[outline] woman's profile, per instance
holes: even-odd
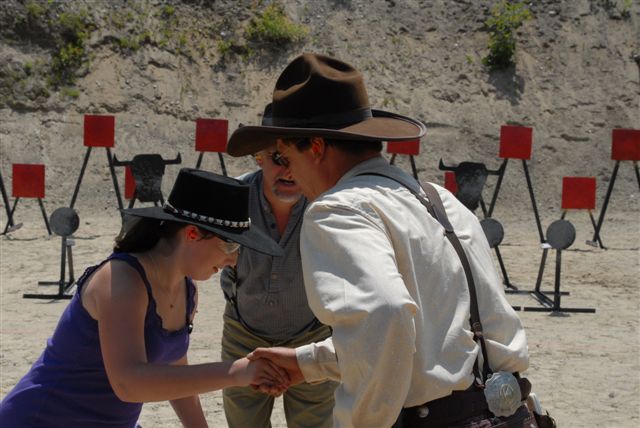
[[[233,179],[200,170],[181,169],[165,206],[124,210],[126,220],[116,240],[113,253],[100,263],[87,269],[78,280],[76,293],[64,311],[54,332],[40,357],[0,404],[0,424],[4,427],[51,427],[88,426],[135,427],[144,402],[169,400],[184,426],[207,426],[198,394],[231,386],[266,385],[277,393],[287,387],[287,373],[265,360],[249,361],[245,358],[234,361],[188,365],[187,350],[197,304],[197,281],[205,281],[225,266],[235,264],[240,245],[275,256],[281,252],[278,244],[250,226],[248,204],[248,187]]]

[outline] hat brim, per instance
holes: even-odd
[[[397,114],[379,110],[372,110],[372,117],[340,129],[288,127],[278,126],[244,126],[236,130],[231,136],[228,144],[227,151],[230,155],[236,157],[249,155],[273,146],[278,138],[291,138],[322,137],[333,139],[368,142],[381,141],[401,141],[418,139],[425,135],[426,131],[425,125],[417,120]]]
[[[214,233],[222,237],[238,243],[243,246],[261,253],[273,256],[283,256],[284,253],[281,247],[272,239],[252,225],[247,229],[242,229],[213,225],[184,218],[166,211],[160,207],[145,207],[143,208],[123,209],[121,210],[125,215],[171,221],[188,224],[192,224]]]

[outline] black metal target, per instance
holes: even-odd
[[[58,292],[55,294],[37,294],[27,293],[23,294],[23,298],[32,299],[70,299],[73,295],[67,292],[71,289],[75,282],[73,270],[73,266],[72,247],[74,243],[72,239],[68,239],[78,228],[80,223],[78,214],[73,208],[67,207],[61,207],[54,210],[49,219],[51,230],[57,235],[61,237],[61,249],[60,276],[58,281],[39,281],[38,285],[43,286],[58,285]]]
[[[568,220],[556,220],[547,228],[546,237],[547,243],[553,248],[557,250],[563,250],[571,246],[575,240],[576,234],[575,228]]]
[[[161,187],[162,179],[164,174],[166,165],[175,164],[180,164],[182,161],[179,153],[175,159],[169,160],[165,160],[158,154],[139,154],[134,156],[131,161],[120,161],[114,155],[113,166],[129,166],[135,181],[135,191],[128,208],[133,208],[136,199],[142,202],[153,202],[156,206],[165,204],[164,203]]]
[[[498,246],[502,241],[504,237],[504,230],[502,225],[496,220],[492,218],[485,218],[480,221],[481,225],[489,244],[490,248],[494,248]]]
[[[55,210],[50,217],[50,225],[53,232],[57,235],[63,237],[67,237],[73,234],[79,228],[79,218],[77,212],[72,208],[62,207]]]
[[[530,294],[543,306],[539,307],[523,307],[523,311],[551,312],[556,315],[564,312],[573,313],[596,313],[595,308],[569,308],[561,306],[561,297],[570,293],[560,291],[561,285],[561,257],[562,251],[572,245],[576,236],[576,231],[574,226],[567,220],[561,219],[553,222],[548,228],[546,234],[546,242],[548,245],[544,246],[537,280],[535,289]],[[552,249],[556,249],[556,256],[554,286],[553,293],[543,292],[540,288],[548,251]],[[553,294],[553,299],[549,298],[546,294]]]

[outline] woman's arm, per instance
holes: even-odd
[[[251,362],[245,359],[230,362],[225,362],[175,366],[149,363],[146,358],[146,352],[144,340],[144,321],[148,300],[144,284],[135,270],[123,263],[108,263],[87,283],[88,302],[92,308],[91,314],[98,322],[100,341],[105,368],[111,385],[117,395],[121,400],[129,402],[143,402],[173,400],[187,397],[231,386],[246,386],[252,384],[287,384],[287,373],[264,360]]]
[[[181,422],[184,428],[206,428],[208,425],[200,401],[199,395],[194,395],[185,398],[170,400],[170,403]],[[198,301],[198,289],[197,284],[193,281],[195,293],[194,296],[194,305],[193,312],[188,316],[192,324],[196,313],[197,313]],[[182,365],[188,365],[188,357],[186,355],[173,364],[177,366]]]
[[[170,403],[184,428],[199,428],[208,427],[201,405],[200,400],[198,395],[194,395],[185,398],[170,400]],[[178,361],[173,364],[175,365],[187,365],[188,363],[187,356],[186,355]]]

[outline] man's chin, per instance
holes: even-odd
[[[296,193],[285,192],[279,191],[281,190],[274,189],[274,194],[280,201],[290,203],[297,202],[302,196],[302,192],[294,192]]]

